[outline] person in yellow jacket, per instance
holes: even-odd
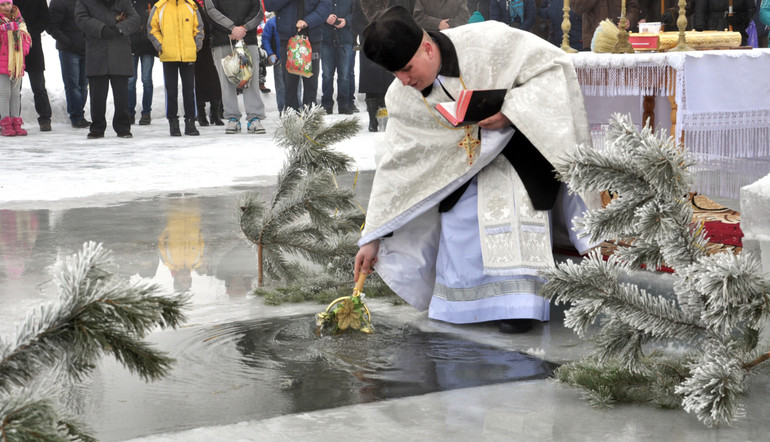
[[[195,0],[159,0],[152,8],[148,25],[150,32],[149,38],[159,54],[163,67],[166,96],[166,115],[169,121],[170,132],[171,136],[181,136],[178,118],[178,78],[181,77],[185,127],[185,135],[200,135],[195,126],[196,112],[195,89],[195,60],[204,40],[203,21]]]

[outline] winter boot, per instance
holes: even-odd
[[[2,136],[15,136],[16,134],[13,125],[13,119],[10,117],[4,117],[0,122],[0,127]]]
[[[27,135],[27,131],[25,130],[21,127],[23,123],[22,118],[20,117],[17,117],[13,118],[13,129],[15,133],[15,135],[19,136],[23,136]]]
[[[178,118],[169,118],[169,122],[170,134],[172,136],[181,136],[181,133]]]
[[[199,132],[196,128],[195,123],[195,119],[193,118],[185,118],[185,127],[184,134],[187,135],[197,136],[201,134]]]
[[[201,127],[205,127],[209,126],[209,123],[206,117],[205,110],[205,101],[198,101],[197,104],[197,119],[198,123]]]
[[[210,122],[217,126],[222,126],[226,124],[222,120],[222,105],[221,100],[212,100],[210,103]]]
[[[369,117],[369,126],[368,128],[369,132],[378,132],[378,125],[377,114],[379,107],[379,103],[377,98],[366,98],[366,102],[367,110]]]

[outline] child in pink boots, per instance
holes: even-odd
[[[13,5],[12,0],[0,0],[0,125],[2,136],[28,135],[26,131],[21,127],[23,122],[20,115],[21,107],[21,88],[25,57],[30,50],[31,38],[24,21],[17,6]]]

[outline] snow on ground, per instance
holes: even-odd
[[[46,84],[53,111],[53,132],[40,132],[28,82],[22,88],[22,116],[29,134],[25,137],[3,137],[0,167],[0,208],[35,208],[76,198],[90,198],[89,204],[108,203],[117,194],[159,193],[180,192],[190,189],[213,188],[242,184],[267,184],[272,182],[285,157],[284,150],[273,142],[272,136],[278,124],[272,68],[268,68],[267,83],[272,92],[262,95],[268,116],[264,123],[268,135],[245,134],[246,123],[242,120],[244,132],[227,136],[222,126],[200,127],[201,136],[170,137],[165,116],[165,99],[161,64],[157,59],[153,70],[154,84],[152,124],[148,126],[132,126],[133,139],[118,139],[111,127],[111,95],[108,101],[108,127],[102,140],[86,140],[87,129],[73,129],[69,124],[58,56],[53,38],[44,33],[43,40],[46,63]],[[358,136],[336,145],[339,150],[353,157],[358,170],[374,169],[374,143],[383,134],[366,132],[367,114],[363,108],[356,116],[361,119],[362,129]],[[137,101],[141,102],[141,79],[137,85]],[[86,117],[90,119],[90,101],[86,106]],[[333,120],[348,117],[335,114],[329,117]],[[363,97],[358,97],[359,107],[363,107]]]

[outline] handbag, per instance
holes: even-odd
[[[287,47],[286,69],[288,73],[305,77],[310,77],[313,75],[312,68],[312,47],[309,39],[306,35],[297,34],[290,38]]]
[[[244,89],[248,87],[253,74],[253,61],[245,43],[241,40],[233,47],[232,39],[230,42],[232,53],[221,60],[223,71],[229,81],[240,89]]]

